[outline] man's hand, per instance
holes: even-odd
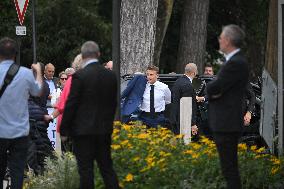
[[[42,74],[41,67],[40,63],[35,63],[37,64],[32,64],[31,67],[33,71],[35,74],[35,78],[38,83],[40,86],[41,89],[43,85],[43,83],[42,85],[43,81],[43,77]]]
[[[52,99],[52,95],[50,94],[49,93],[48,100],[51,100]]]
[[[251,117],[251,112],[247,111],[244,117],[244,124],[245,126],[249,126],[250,125]]]
[[[201,97],[197,96],[196,97],[197,102],[204,102],[205,101],[205,97]]]
[[[198,132],[198,127],[195,125],[194,125],[191,127],[192,135],[196,135]]]
[[[53,118],[49,115],[44,115],[44,121],[48,123],[51,121],[53,121]]]
[[[32,70],[34,70],[37,74],[41,74],[41,65],[38,63],[34,64],[31,65]]]

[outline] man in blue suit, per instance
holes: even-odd
[[[126,89],[123,92],[120,98],[124,100],[121,106],[121,108],[122,122],[126,123],[126,122],[130,121],[131,114],[132,114],[138,111],[139,110],[139,106],[142,102],[143,98],[143,93],[144,93],[147,81],[146,77],[142,74],[138,74],[134,76],[127,85]]]
[[[149,66],[147,69],[146,73],[147,77],[147,83],[145,87],[145,89],[143,93],[143,99],[140,108],[141,112],[139,115],[139,120],[143,122],[143,124],[147,125],[148,127],[155,128],[158,126],[164,126],[166,122],[166,117],[165,119],[164,113],[166,105],[171,103],[171,92],[167,85],[159,81],[158,80],[158,76],[159,68],[155,66]]]

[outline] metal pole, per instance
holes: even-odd
[[[280,0],[282,1],[278,1],[278,49],[278,137],[278,148],[279,156],[283,155],[284,153],[284,135],[283,116],[283,70],[284,72],[283,65],[282,66],[284,52],[283,45],[284,39],[282,33],[283,35],[284,22],[283,24],[284,18],[283,12],[284,10],[284,0]]]
[[[36,50],[36,29],[35,14],[35,0],[32,0],[32,20],[33,36],[33,63],[37,63]]]
[[[16,40],[18,48],[17,54],[16,57],[16,64],[20,65],[20,58],[21,54],[20,56],[21,52],[21,36],[17,36]]]
[[[120,107],[120,83],[120,16],[121,0],[113,0],[112,9],[112,53],[113,67],[115,72],[117,76],[118,88],[118,94],[117,96],[118,104],[116,112],[115,120],[121,120]]]

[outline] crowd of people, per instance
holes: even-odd
[[[56,144],[55,149],[58,153],[71,150],[75,155],[77,162],[80,179],[80,189],[94,188],[94,161],[95,159],[103,178],[106,188],[119,188],[118,180],[114,169],[111,157],[111,137],[113,129],[113,123],[117,102],[117,79],[115,74],[112,70],[113,65],[112,60],[104,64],[99,64],[100,51],[99,46],[93,41],[87,41],[82,45],[80,54],[76,56],[70,67],[59,73],[59,77],[54,77],[56,67],[50,63],[44,65],[40,63],[32,64],[31,69],[20,67],[13,74],[9,74],[11,68],[15,63],[17,48],[16,42],[9,38],[2,38],[0,42],[0,84],[6,83],[7,77],[13,78],[0,97],[0,187],[2,186],[7,167],[9,167],[11,179],[11,189],[22,189],[24,170],[27,165],[26,158],[29,166],[37,174],[41,174],[44,169],[44,158],[53,154],[53,149],[47,134],[48,124],[56,119]],[[223,27],[219,40],[220,49],[224,54],[226,59],[214,80],[206,85],[206,93],[197,96],[192,82],[198,73],[196,64],[192,63],[185,65],[183,76],[178,78],[171,89],[164,83],[158,80],[159,68],[155,66],[149,66],[146,71],[146,77],[142,74],[136,74],[121,95],[122,102],[121,106],[122,122],[129,122],[135,116],[149,128],[155,128],[166,125],[169,118],[170,128],[174,134],[180,134],[180,102],[183,97],[191,97],[191,122],[190,129],[193,135],[197,135],[201,131],[197,122],[197,109],[198,103],[208,103],[208,120],[211,132],[219,153],[222,172],[227,182],[227,188],[242,188],[238,170],[237,149],[237,144],[245,125],[249,125],[255,97],[248,83],[248,64],[240,48],[245,36],[242,29],[234,24]],[[214,75],[213,65],[205,65],[204,75]],[[167,105],[170,105],[170,115],[167,119],[164,113]],[[249,99],[250,105],[246,104],[245,99]]]

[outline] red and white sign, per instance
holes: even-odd
[[[26,11],[28,6],[29,0],[14,0],[15,5],[17,12],[20,25],[23,25],[25,14]]]

